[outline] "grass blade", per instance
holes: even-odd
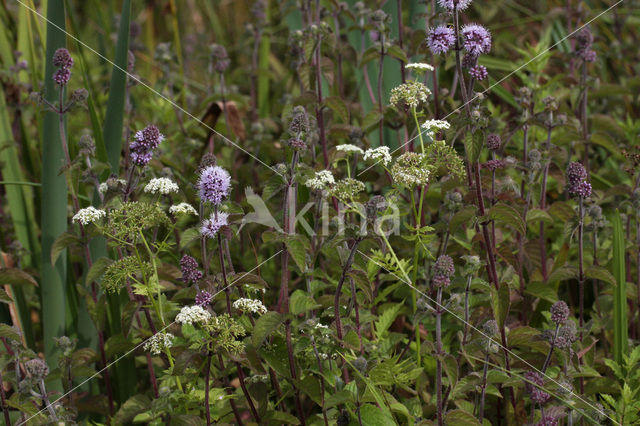
[[[613,258],[612,262],[613,272],[617,284],[614,290],[614,359],[616,363],[622,364],[624,354],[628,353],[628,326],[626,292],[625,259],[624,260],[625,248],[625,241],[622,223],[619,211],[616,211],[612,221],[613,225]]]

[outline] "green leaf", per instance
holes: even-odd
[[[377,126],[379,122],[383,119],[383,115],[376,109],[372,109],[364,118],[362,123],[362,127],[365,133],[370,131],[372,129]]]
[[[252,337],[252,345],[258,348],[266,338],[270,335],[281,325],[285,318],[280,314],[274,311],[270,311],[259,317],[254,326]]]
[[[405,64],[409,62],[409,61],[403,49],[402,49],[397,45],[393,45],[388,48],[387,53],[391,56],[399,60]]]
[[[306,259],[307,253],[310,248],[309,240],[300,235],[295,235],[293,236],[288,236],[285,243],[290,254],[296,265],[303,273],[307,270]]]
[[[379,315],[378,319],[375,323],[376,333],[379,337],[380,336],[387,331],[394,321],[403,306],[402,304],[396,304],[386,309],[383,313]]]
[[[527,224],[542,221],[549,224],[553,224],[553,219],[550,214],[543,210],[539,209],[530,209],[527,213],[526,220]]]
[[[509,293],[509,289],[508,284],[504,283],[500,285],[499,291],[492,287],[491,288],[491,299],[494,316],[498,325],[499,329],[503,328],[506,318],[508,314],[510,303]]]
[[[617,282],[615,278],[606,268],[600,266],[594,265],[590,265],[592,266],[587,267],[585,271],[585,277],[593,279],[602,281],[615,287]]]
[[[89,284],[92,282],[97,282],[99,278],[103,275],[108,266],[109,266],[113,263],[112,259],[106,257],[102,257],[96,260],[95,260],[93,264],[86,275],[85,280],[85,284]]]
[[[310,296],[303,290],[295,290],[290,297],[290,310],[291,314],[296,315],[307,312],[311,310],[319,308],[321,305],[319,304]]]
[[[565,265],[556,269],[552,272],[548,278],[548,283],[552,283],[556,282],[569,280],[574,279],[578,277],[578,270],[574,267],[569,265]]]
[[[446,417],[446,424],[464,426],[478,426],[482,424],[470,413],[466,411],[460,409],[456,409],[447,412]]]
[[[343,123],[349,123],[349,111],[347,106],[345,102],[339,97],[335,96],[330,96],[332,97],[327,97],[324,101],[325,105],[338,115]]]
[[[556,291],[553,286],[548,283],[536,282],[531,282],[526,285],[525,289],[525,293],[548,301],[552,303],[556,302],[558,300]]]
[[[526,227],[519,212],[514,208],[503,203],[498,203],[489,210],[489,217],[495,221],[497,225],[504,224],[511,226],[522,235],[524,235],[526,231]]]
[[[0,285],[33,285],[37,287],[38,285],[34,278],[29,274],[19,269],[15,268],[0,268]]]
[[[54,266],[61,252],[71,245],[76,243],[80,243],[81,239],[73,233],[69,232],[64,232],[57,237],[52,246],[50,255],[51,257],[51,264]]]
[[[479,157],[482,150],[484,140],[482,132],[478,131],[474,133],[467,132],[465,136],[464,143],[465,148],[469,161],[473,163],[477,161]]]
[[[120,407],[114,418],[114,424],[125,424],[130,422],[134,417],[140,413],[150,409],[152,402],[147,395],[139,394],[131,397]]]
[[[296,425],[300,424],[299,420],[291,414],[285,412],[279,411],[270,411],[268,415],[264,417],[269,420],[277,422],[277,424],[291,424]]]
[[[449,226],[450,232],[455,232],[460,228],[462,224],[471,224],[473,219],[477,216],[477,207],[474,205],[469,205],[464,207],[454,214],[450,222]]]
[[[362,425],[373,426],[395,426],[396,424],[393,418],[388,412],[389,411],[382,410],[374,405],[370,404],[365,404],[360,407],[360,413],[362,420]]]
[[[0,323],[0,337],[13,339],[14,340],[20,342],[21,340],[20,335],[16,332],[14,328],[9,325],[4,323]]]
[[[5,289],[0,288],[0,302],[1,302],[9,304],[13,303],[13,301],[9,294],[4,290]]]

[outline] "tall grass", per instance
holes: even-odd
[[[612,221],[613,227],[613,258],[612,262],[613,274],[616,280],[616,286],[614,290],[614,310],[613,314],[614,328],[614,359],[616,363],[622,364],[623,358],[628,352],[628,332],[629,322],[627,314],[626,286],[625,263],[625,240],[622,223],[619,211],[616,211]]]

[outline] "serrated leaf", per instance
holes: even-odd
[[[478,159],[482,150],[484,140],[482,132],[474,132],[476,133],[467,132],[465,136],[464,143],[466,153],[470,162],[475,163]]]
[[[544,223],[553,224],[553,218],[546,211],[539,209],[530,209],[527,213],[526,220],[527,224],[531,223],[535,223],[539,221],[543,221]]]
[[[97,282],[99,278],[103,275],[108,266],[112,264],[113,260],[106,257],[101,257],[95,261],[89,270],[85,278],[85,284],[89,284],[92,282]]]
[[[470,224],[472,219],[476,218],[477,212],[477,207],[473,205],[469,205],[464,207],[454,214],[450,222],[449,226],[450,232],[454,232],[459,229],[462,224]]]
[[[347,106],[345,102],[339,97],[335,96],[330,96],[332,97],[327,97],[324,101],[325,105],[338,115],[343,123],[349,123],[349,111]]]
[[[80,238],[76,235],[72,233],[68,232],[64,232],[58,236],[52,245],[50,254],[51,258],[51,264],[54,265],[62,251],[69,247],[70,245],[81,242]]]
[[[503,282],[498,290],[492,287],[491,290],[491,301],[495,319],[498,325],[499,329],[503,328],[505,321],[509,311],[510,301],[509,288],[507,284]]]
[[[481,424],[472,414],[466,411],[460,409],[456,409],[447,412],[446,417],[446,424],[464,426],[480,426]]]
[[[614,276],[605,268],[600,266],[595,265],[591,265],[585,269],[585,277],[589,278],[602,281],[613,286],[617,285],[616,284],[616,280]]]
[[[525,293],[548,301],[552,303],[557,302],[557,296],[556,292],[553,287],[547,283],[537,282],[533,282],[527,284],[525,288]]]
[[[524,235],[526,231],[526,227],[519,212],[509,205],[502,203],[498,203],[489,210],[489,217],[495,221],[496,225],[505,224],[512,227],[522,235]]]
[[[395,426],[396,423],[393,418],[387,410],[382,410],[374,405],[370,404],[365,404],[360,407],[360,413],[362,420],[362,425],[373,426]]]
[[[578,270],[574,267],[569,265],[565,265],[560,267],[552,272],[548,278],[548,283],[552,283],[555,282],[568,280],[577,278],[578,274]]]
[[[19,269],[15,268],[0,268],[0,285],[30,285],[39,286],[35,280],[31,275]]]
[[[285,243],[290,254],[296,265],[300,270],[301,272],[305,272],[307,268],[306,263],[306,257],[309,247],[308,240],[303,238],[300,234],[287,238]]]
[[[4,323],[0,323],[0,337],[7,338],[9,338],[17,341],[21,341],[20,335],[14,329],[14,328],[9,325]]]
[[[391,56],[405,63],[405,64],[409,62],[409,61],[406,54],[403,49],[402,49],[397,45],[393,45],[388,48],[387,53]]]
[[[138,394],[128,399],[120,408],[116,414],[114,418],[114,424],[124,424],[128,423],[138,414],[144,411],[149,409],[151,406],[151,400],[147,396],[142,394]]]
[[[396,304],[388,308],[380,315],[375,323],[376,333],[379,336],[386,332],[392,324],[403,306],[400,304]]]
[[[253,328],[252,341],[253,346],[259,347],[265,339],[275,331],[282,323],[284,321],[284,317],[279,312],[270,311],[258,318]]]
[[[376,109],[372,109],[363,119],[362,128],[366,133],[379,124],[380,120],[383,120],[383,115]]]
[[[295,290],[290,297],[290,314],[296,315],[307,312],[311,310],[319,308],[321,306],[310,296],[306,292],[302,290]]]

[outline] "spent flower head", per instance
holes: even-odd
[[[414,81],[409,81],[396,87],[391,90],[390,103],[398,108],[402,108],[406,107],[414,109],[422,104],[426,103],[431,92],[423,83]]]
[[[565,301],[560,300],[556,302],[551,306],[550,310],[551,316],[551,320],[555,323],[559,325],[564,323],[568,319],[569,315],[569,308]]]

